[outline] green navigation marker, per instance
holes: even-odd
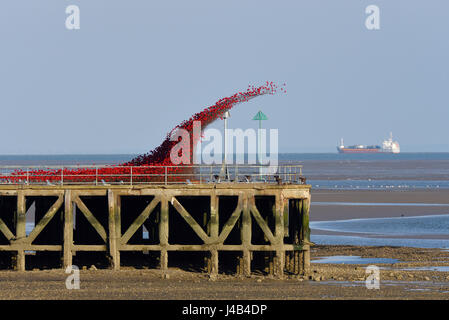
[[[262,124],[262,120],[268,120],[268,118],[262,111],[258,111],[258,113],[254,116],[252,120],[258,120],[259,122],[258,141],[258,155],[259,163],[261,163],[261,134]]]
[[[252,120],[260,120],[258,121],[264,120],[268,120],[268,117],[261,111],[259,111],[253,118]]]

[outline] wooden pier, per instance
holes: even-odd
[[[40,257],[38,268],[44,268],[52,258],[62,269],[81,262],[83,254],[89,254],[91,259],[106,261],[106,265],[115,270],[127,264],[127,259],[142,259],[142,265],[151,261],[163,271],[170,267],[171,261],[198,262],[198,267],[214,276],[226,266],[238,274],[247,276],[257,268],[269,274],[281,276],[286,272],[293,274],[307,274],[310,264],[310,237],[309,224],[310,186],[301,184],[227,183],[205,183],[201,184],[158,185],[0,185],[0,260],[4,268],[13,268],[20,271],[31,269],[27,262],[33,257]],[[34,223],[32,230],[26,230],[26,224]]]

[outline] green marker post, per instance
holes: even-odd
[[[268,118],[262,111],[258,111],[258,113],[254,116],[252,120],[258,120],[259,122],[258,142],[258,156],[259,162],[261,165],[261,137],[262,121],[264,120],[268,120]]]

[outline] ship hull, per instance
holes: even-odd
[[[390,133],[390,138],[383,141],[382,146],[376,145],[353,145],[345,147],[342,138],[340,144],[337,148],[339,153],[370,153],[368,154],[375,153],[400,153],[400,147],[398,142],[393,140],[392,133]]]
[[[379,149],[355,149],[343,148],[339,148],[338,151],[340,153],[370,153],[368,154],[375,153],[381,153],[383,152]]]

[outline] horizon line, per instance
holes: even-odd
[[[0,157],[7,156],[70,156],[74,155],[79,156],[102,156],[109,155],[122,156],[120,155],[127,156],[137,156],[143,153],[28,153],[30,154],[22,153],[12,153],[10,154],[0,154]],[[278,152],[278,154],[342,154],[337,152]],[[398,154],[415,154],[422,153],[420,154],[429,153],[449,153],[449,151],[406,151],[404,152],[402,151]],[[376,154],[391,154],[389,153],[373,153]],[[245,156],[251,153],[243,153]],[[365,154],[363,153],[355,153],[358,154]],[[253,153],[256,155],[258,153]],[[232,153],[235,154],[237,153]]]

